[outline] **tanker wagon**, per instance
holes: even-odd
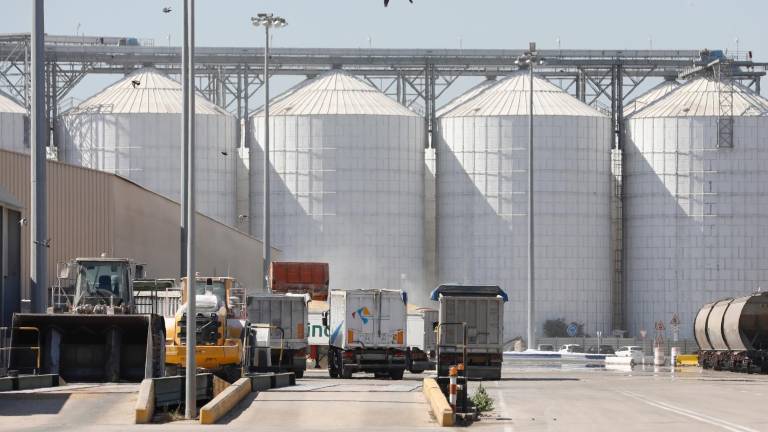
[[[306,328],[308,324],[308,304],[311,300],[308,294],[258,294],[247,297],[247,316],[249,323],[249,329],[261,326],[269,326],[269,365],[248,365],[249,370],[261,372],[278,371],[289,371],[294,372],[296,378],[302,378],[306,369],[306,362],[308,343]],[[256,334],[249,330],[246,343],[250,347],[254,347],[257,343],[251,338]],[[248,359],[255,359],[255,355],[249,352]]]
[[[694,333],[699,349],[699,365],[706,369],[739,371],[750,373],[755,372],[768,373],[768,292],[737,298],[728,298],[704,305],[697,314],[694,323]]]
[[[503,336],[504,304],[508,299],[507,294],[497,286],[444,284],[439,286],[432,292],[431,299],[439,302],[439,321],[437,339],[437,372],[439,377],[448,376],[450,367],[464,363],[466,376],[471,379],[483,379],[500,380],[501,374],[503,351]]]
[[[351,378],[353,373],[358,372],[374,373],[377,378],[388,376],[396,380],[402,379],[406,366],[406,341],[407,315],[406,311],[407,297],[403,291],[395,290],[364,289],[366,290],[330,290],[330,309],[323,321],[330,330],[328,362],[329,373],[332,378]]]

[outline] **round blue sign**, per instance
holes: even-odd
[[[574,337],[577,335],[578,331],[578,327],[575,323],[572,323],[567,327],[566,331],[569,337]]]

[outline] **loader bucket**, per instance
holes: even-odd
[[[11,367],[23,373],[33,372],[55,374],[70,382],[138,382],[145,378],[161,376],[164,363],[164,326],[162,317],[155,315],[89,315],[67,314],[15,314],[13,318],[12,350]]]

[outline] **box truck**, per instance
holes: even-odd
[[[463,363],[467,377],[471,379],[488,379],[497,380],[501,378],[501,372],[503,353],[503,336],[504,304],[508,299],[507,294],[497,286],[475,285],[460,285],[448,284],[437,287],[432,293],[431,298],[439,302],[439,317],[437,351],[437,362],[438,376],[447,376],[451,367]]]
[[[407,320],[408,370],[414,373],[421,373],[427,370],[434,370],[435,366],[436,346],[436,333],[439,319],[437,310],[428,308],[409,306]]]
[[[351,378],[354,372],[369,372],[380,378],[387,376],[397,380],[402,379],[406,364],[406,338],[407,322],[406,311],[407,297],[405,292],[394,290],[365,289],[367,290],[330,290],[330,309],[323,322],[330,328],[329,347],[329,372],[331,377]]]

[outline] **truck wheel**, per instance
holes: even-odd
[[[394,380],[401,380],[403,379],[404,371],[403,369],[398,369],[396,370],[391,370],[389,373],[391,379]]]
[[[345,379],[351,379],[353,374],[353,373],[352,369],[348,368],[343,368],[343,365],[342,367],[342,378]]]
[[[328,368],[330,377],[335,379],[339,378],[340,372],[336,364],[336,350],[331,349],[328,354]]]

